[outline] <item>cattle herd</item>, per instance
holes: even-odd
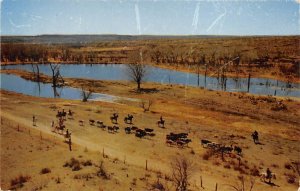
[[[188,138],[188,133],[177,133],[179,134],[173,133],[171,132],[170,134],[166,135],[166,144],[170,145],[168,146],[175,145],[180,147],[187,146],[188,146],[188,143],[191,142],[191,139]]]
[[[219,152],[223,154],[224,153],[231,153],[233,151],[237,153],[237,154],[241,156],[242,154],[242,148],[238,146],[234,146],[234,148],[231,144],[231,146],[227,146],[217,143],[204,139],[201,140],[201,145],[205,148],[209,149],[215,152]]]
[[[148,136],[155,136],[154,129],[150,128],[143,128],[143,129],[133,125],[134,115],[129,114],[123,118],[126,125],[124,128],[125,134],[134,134],[136,137],[141,138]],[[219,152],[223,154],[226,153],[236,152],[240,157],[242,154],[242,148],[238,146],[227,146],[217,143],[205,139],[201,139],[201,144],[204,148],[209,149],[215,152]],[[193,141],[188,137],[188,133],[176,133],[170,132],[172,133],[167,134],[165,143],[169,146],[175,146],[183,148],[184,147],[188,147],[188,144]],[[118,113],[114,113],[110,116],[110,120],[113,125],[108,125],[104,124],[104,122],[99,120],[89,119],[89,126],[95,126],[103,130],[113,134],[119,132],[120,128],[118,125],[118,117],[119,117]],[[66,117],[68,116],[68,119],[73,119],[74,112],[69,109],[68,113],[63,110],[62,111],[58,111],[56,116],[58,119],[58,125],[54,127],[54,132],[61,133],[66,137],[71,135],[67,129],[67,133],[64,133],[65,126],[63,121],[66,121]],[[157,123],[158,127],[165,128],[165,120],[161,117]],[[85,120],[78,120],[80,126],[84,126]]]

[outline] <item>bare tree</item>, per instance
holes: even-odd
[[[93,93],[94,92],[90,89],[88,90],[84,90],[84,88],[82,88],[81,97],[82,95],[82,100],[83,102],[87,102],[88,100],[89,99],[90,99]]]
[[[205,55],[203,55],[205,54],[201,55],[199,60],[200,61],[196,62],[196,66],[197,78],[197,84],[199,87],[200,83],[200,70],[203,64],[204,66],[205,64]]]
[[[148,102],[147,102],[143,100],[142,102],[141,100],[140,107],[145,111],[143,112],[150,111],[150,107],[153,105],[153,101],[152,100],[148,100]]]
[[[173,160],[175,161],[171,163],[172,171],[172,176],[176,187],[176,191],[186,191],[188,186],[189,179],[191,176],[193,171],[192,170],[192,166],[191,162],[186,159],[185,157],[181,156],[179,157],[177,157]]]
[[[157,65],[159,63],[162,55],[161,50],[160,52],[159,48],[155,48],[154,50],[153,48],[150,54],[151,54],[151,60],[154,61]]]
[[[60,65],[58,64],[51,64],[50,62],[50,66],[52,73],[52,85],[53,87],[62,86],[64,83],[63,77],[61,76],[60,71]]]
[[[142,88],[140,87],[143,80],[146,75],[146,65],[144,64],[142,64],[143,56],[142,51],[139,51],[139,53],[137,52],[133,52],[129,57],[130,64],[128,64],[128,72],[130,79],[137,83],[137,89],[138,91]]]
[[[40,80],[40,76],[39,65],[37,64],[31,64],[32,68],[32,71],[35,77],[35,79],[38,83]]]

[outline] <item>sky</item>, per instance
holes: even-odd
[[[230,0],[202,0],[198,1],[194,0],[133,0],[129,1],[121,0],[1,0],[1,35],[30,35],[53,34],[98,34],[147,35],[296,35],[300,35],[299,4],[299,0]]]

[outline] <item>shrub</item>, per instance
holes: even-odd
[[[23,187],[24,183],[25,183],[32,177],[28,176],[19,175],[19,176],[14,179],[11,180],[11,183],[12,189]]]
[[[219,166],[221,163],[218,161],[214,161],[213,164],[217,166]]]
[[[72,170],[73,171],[78,171],[82,168],[81,167],[79,163],[77,163],[73,165]]]
[[[152,189],[161,191],[165,191],[166,190],[163,184],[159,182],[159,180],[156,181],[156,182],[152,184]]]
[[[297,183],[296,182],[296,176],[292,174],[286,174],[286,178],[288,183],[291,184]]]
[[[247,173],[241,166],[235,165],[234,168],[234,170],[238,171],[242,174],[247,174]]]
[[[224,168],[230,169],[231,168],[230,164],[226,164],[225,163]]]
[[[284,167],[289,170],[293,168],[292,167],[291,164],[287,163],[285,163]]]
[[[253,176],[260,176],[259,170],[255,167],[254,167],[250,170],[250,174]]]
[[[52,171],[48,168],[43,168],[40,173],[41,174],[46,174],[51,172]]]
[[[273,169],[274,168],[278,168],[279,166],[276,164],[272,164]]]
[[[210,150],[207,150],[203,155],[203,157],[202,155],[203,160],[209,160],[209,159],[213,154],[214,153]]]
[[[91,166],[92,165],[92,161],[90,160],[85,160],[87,161],[83,161],[81,164],[84,166]]]
[[[68,163],[68,161],[62,166],[64,167],[68,167],[72,168],[73,171],[77,171],[81,169],[80,163],[79,160],[75,159],[76,158],[71,158],[71,159]]]
[[[271,108],[271,110],[276,111],[287,110],[287,106],[283,103],[281,102],[277,102],[279,103],[275,103]]]
[[[136,186],[136,183],[137,179],[135,178],[133,178],[131,184],[134,186]]]
[[[195,153],[195,152],[192,148],[190,152],[190,153],[194,155]]]

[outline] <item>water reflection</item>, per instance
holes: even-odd
[[[2,74],[1,75],[1,89],[20,93],[33,96],[49,98],[61,98],[75,100],[80,100],[82,99],[81,90],[79,89],[68,87],[53,87],[51,84],[36,82],[29,81],[22,78],[14,75]],[[93,93],[90,99],[92,100],[96,100],[108,102],[115,102],[121,100],[123,100],[138,101],[133,99],[121,97],[105,94]]]
[[[193,86],[197,87],[199,86],[214,90],[248,92],[253,94],[270,95],[285,96],[300,97],[300,93],[299,84],[263,78],[253,78],[250,76],[247,78],[241,78],[237,77],[231,78],[225,76],[217,78],[206,75],[199,75],[195,74],[159,68],[157,67],[147,66],[148,74],[145,81],[155,82],[165,84],[176,84]],[[91,65],[81,64],[66,64],[60,66],[60,72],[63,77],[83,78],[105,80],[129,80],[129,79],[126,73],[126,65],[110,64]],[[28,65],[11,65],[5,67],[8,69],[21,69],[29,71],[33,69]],[[39,65],[40,72],[51,76],[51,70],[49,65]]]

